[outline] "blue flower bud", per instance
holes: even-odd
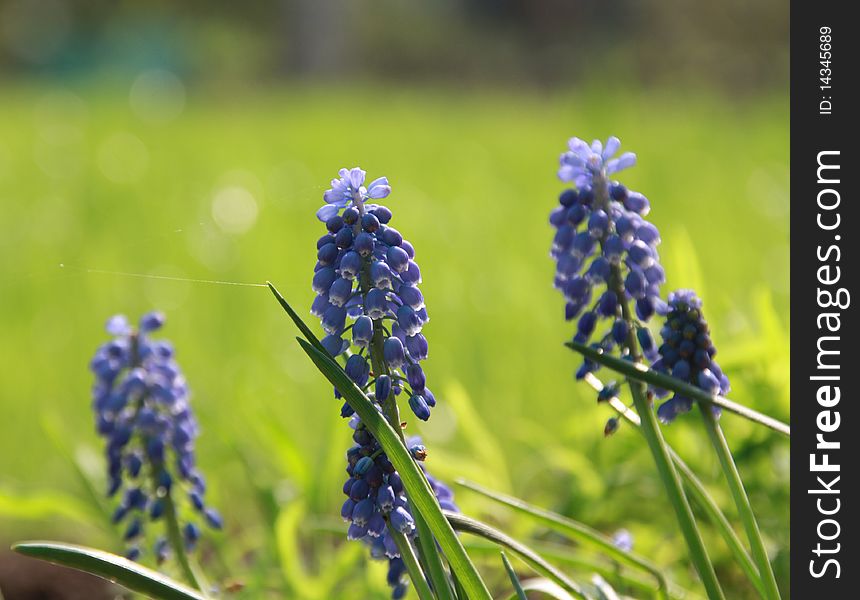
[[[383,374],[378,376],[375,383],[375,397],[378,402],[381,402],[385,400],[389,397],[392,388],[391,383],[391,378],[387,375]]]
[[[376,538],[380,537],[385,530],[386,526],[385,520],[380,512],[375,512],[370,518],[367,524],[367,535]]]
[[[578,195],[577,190],[572,188],[564,191],[560,194],[559,201],[562,206],[568,207],[572,206],[577,203],[578,199]]]
[[[342,217],[338,215],[336,215],[326,220],[326,227],[330,233],[336,234],[342,229],[344,225],[344,221]]]
[[[312,285],[313,290],[319,294],[328,293],[329,289],[337,276],[334,269],[330,267],[326,267],[321,269],[314,274]]]
[[[691,373],[690,363],[685,360],[678,360],[674,365],[672,369],[672,377],[683,380],[684,382],[688,381]]]
[[[337,233],[335,237],[335,243],[338,248],[344,249],[348,248],[352,246],[354,237],[352,229],[348,228],[341,228]]]
[[[588,229],[589,233],[593,238],[598,239],[602,238],[606,233],[609,226],[609,216],[601,209],[597,209],[592,212],[588,222]]]
[[[414,528],[414,522],[410,514],[402,507],[398,507],[390,513],[390,521],[393,528],[403,534],[410,534]]]
[[[424,389],[426,382],[426,378],[422,368],[417,364],[413,363],[408,365],[406,368],[407,381],[414,391],[419,392]]]
[[[590,311],[583,314],[579,319],[577,327],[578,331],[575,340],[580,343],[583,343],[587,342],[595,328],[597,317],[596,313]]]
[[[373,333],[373,323],[371,318],[365,315],[362,315],[358,317],[353,325],[352,334],[352,340],[355,345],[362,347],[369,345],[372,339]]]
[[[646,284],[644,276],[640,270],[631,270],[628,274],[625,280],[625,290],[634,298],[639,298],[645,295],[646,288]]]
[[[352,295],[353,281],[345,278],[339,278],[334,281],[329,290],[329,302],[336,307],[341,307],[345,305]]]
[[[131,546],[126,550],[125,554],[125,558],[131,561],[136,561],[140,558],[141,554],[141,549],[137,546]]]
[[[424,397],[418,394],[413,394],[409,399],[409,405],[414,414],[420,419],[426,421],[430,418],[430,409],[428,406]]]
[[[356,383],[360,387],[364,387],[369,378],[369,366],[367,360],[363,357],[357,354],[352,354],[347,360],[345,367],[345,371],[352,381]]]
[[[372,319],[377,320],[382,318],[389,312],[387,296],[385,292],[377,288],[369,290],[365,297],[365,310],[367,315]]]
[[[388,226],[382,234],[382,239],[384,243],[390,246],[400,246],[403,240],[402,235],[395,229]]]
[[[359,479],[355,481],[350,490],[350,497],[353,501],[357,502],[367,497],[370,491],[369,484],[363,479]]]
[[[340,275],[345,278],[350,279],[355,278],[361,270],[362,264],[362,257],[356,252],[350,251],[345,253],[340,262]]]
[[[597,309],[600,316],[607,317],[615,316],[617,312],[619,304],[617,295],[612,290],[607,290],[601,297],[598,302],[598,307]]]
[[[359,211],[355,207],[351,206],[344,210],[341,216],[342,216],[344,223],[348,225],[352,225],[356,223],[360,215]]]
[[[376,496],[376,502],[380,509],[385,513],[389,512],[394,509],[395,503],[395,493],[390,485],[387,485],[379,487]]]
[[[400,326],[407,336],[412,336],[417,334],[421,331],[422,325],[422,321],[414,309],[410,306],[405,304],[398,307],[397,312],[396,311],[398,325]]]
[[[366,232],[373,233],[377,231],[380,226],[380,222],[376,215],[371,213],[367,213],[363,215],[361,220],[362,224],[362,229]]]
[[[333,356],[337,356],[344,352],[348,346],[348,342],[340,337],[339,335],[326,335],[321,341],[322,346],[326,349],[327,352]]]
[[[644,327],[637,328],[637,338],[644,354],[650,360],[656,360],[658,354],[652,334],[648,329]]]
[[[596,244],[596,239],[589,232],[581,232],[574,236],[572,244],[572,250],[579,258],[590,256]]]
[[[343,504],[341,510],[341,516],[344,521],[351,522],[352,518],[352,514],[354,509],[356,505],[356,502],[350,498],[347,498]]]
[[[369,498],[365,498],[356,504],[352,513],[352,523],[359,526],[365,527],[370,519],[373,515],[375,507],[374,506],[374,502]]]
[[[409,259],[407,253],[401,248],[397,246],[393,246],[388,249],[386,256],[388,264],[392,269],[398,272],[403,272],[409,267]]]
[[[373,459],[368,456],[362,456],[355,465],[353,472],[354,476],[363,476],[374,464]]]
[[[328,243],[318,250],[317,257],[320,264],[327,266],[333,265],[338,256],[339,252],[337,246],[333,243]]]
[[[165,316],[162,312],[154,311],[144,315],[140,320],[139,328],[142,333],[150,333],[159,329],[164,325],[165,320]]]
[[[586,277],[593,283],[609,282],[611,270],[611,265],[608,259],[602,256],[594,260],[589,268]]]
[[[387,207],[383,206],[378,206],[371,211],[378,219],[382,224],[387,224],[391,220],[392,216],[392,212]]]
[[[370,277],[375,287],[382,289],[388,289],[392,287],[392,281],[393,275],[387,263],[380,261],[376,261],[371,264],[370,271]]]
[[[142,530],[142,524],[141,520],[136,518],[129,524],[125,532],[123,537],[125,541],[129,541],[137,537],[141,534]]]
[[[644,216],[649,212],[650,208],[649,200],[637,192],[629,192],[623,202],[626,209]]]
[[[348,527],[347,538],[351,541],[360,540],[367,535],[367,529],[365,526],[361,526],[353,523]]]
[[[619,427],[619,420],[614,417],[608,419],[604,427],[604,436],[608,437],[615,433]]]
[[[356,252],[363,257],[367,257],[371,255],[375,246],[375,238],[370,234],[365,231],[358,234],[355,239],[354,246]]]
[[[412,336],[408,336],[405,344],[411,358],[416,361],[424,361],[428,356],[429,350],[429,346],[425,336],[419,333]]]
[[[400,339],[396,337],[390,337],[385,340],[383,347],[383,357],[385,362],[393,369],[400,369],[403,365],[405,361],[405,353],[404,346]]]
[[[223,528],[223,519],[216,509],[210,508],[206,508],[204,511],[204,518],[208,526],[213,529],[220,530]]]

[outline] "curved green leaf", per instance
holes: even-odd
[[[538,555],[534,550],[501,532],[481,522],[461,514],[448,511],[444,511],[445,516],[456,530],[481,537],[509,550],[516,555],[539,574],[551,580],[567,592],[577,598],[584,600],[590,600],[582,588],[571,580],[557,568]]]
[[[695,386],[676,378],[653,371],[646,365],[629,361],[610,355],[586,345],[573,341],[568,341],[565,345],[592,361],[624,375],[633,380],[653,385],[656,387],[676,392],[696,401],[717,405],[727,411],[731,412],[790,437],[790,426],[776,419],[763,414],[750,408],[720,396],[710,394]]]
[[[201,594],[159,573],[119,556],[106,552],[86,547],[49,541],[32,541],[18,543],[12,546],[13,550],[23,555],[43,560],[89,573],[116,583],[130,590],[157,600],[204,600]]]
[[[643,570],[651,574],[655,580],[663,598],[668,597],[668,585],[665,577],[658,567],[649,561],[635,554],[622,550],[615,545],[612,539],[587,525],[556,513],[531,505],[520,499],[487,489],[473,483],[460,479],[456,483],[490,499],[510,507],[533,518],[554,530],[597,548],[618,561]]]

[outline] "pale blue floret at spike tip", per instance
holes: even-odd
[[[659,262],[657,247],[661,240],[657,228],[643,218],[651,210],[648,200],[641,194],[628,189],[610,176],[635,164],[636,155],[628,151],[617,157],[621,144],[619,138],[611,137],[604,143],[597,139],[590,144],[579,138],[572,138],[560,158],[559,179],[574,185],[560,193],[559,204],[550,215],[550,223],[556,230],[551,253],[556,262],[555,286],[566,297],[565,316],[567,320],[578,319],[575,340],[606,352],[618,348],[622,356],[631,356],[628,341],[630,329],[622,314],[622,303],[632,306],[639,321],[646,322],[655,314],[665,313],[666,307],[660,295],[660,287],[665,281],[665,274]],[[650,361],[656,358],[658,350],[645,326],[637,326],[635,333],[643,352]],[[600,367],[587,359],[575,374],[579,380]]]
[[[143,534],[145,521],[155,521],[163,517],[166,495],[178,503],[185,494],[189,504],[212,528],[221,529],[221,515],[204,504],[205,482],[195,464],[194,441],[198,434],[198,426],[189,403],[189,389],[174,356],[173,347],[167,341],[150,339],[149,334],[161,328],[165,321],[163,313],[152,312],[142,316],[137,332],[122,315],[111,317],[106,324],[107,332],[115,338],[100,346],[89,365],[96,378],[93,388],[93,405],[98,433],[105,438],[108,476],[108,496],[122,492],[122,499],[113,516],[114,522],[128,520],[124,537],[130,545],[126,556],[134,560],[143,553],[137,543]],[[168,554],[168,546],[160,539],[154,547],[157,560],[163,560]]]

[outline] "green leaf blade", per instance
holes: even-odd
[[[733,413],[790,437],[790,426],[772,417],[765,415],[746,406],[717,395],[712,395],[695,386],[676,378],[653,371],[645,365],[628,361],[605,353],[575,341],[568,341],[565,345],[589,359],[599,364],[641,383],[650,384],[660,388],[676,392],[696,401],[716,405],[729,412]]]
[[[159,573],[119,556],[106,552],[82,546],[49,541],[20,542],[11,547],[20,554],[89,573],[118,584],[130,590],[158,600],[205,600],[201,594]]]

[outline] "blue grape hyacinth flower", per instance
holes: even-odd
[[[196,466],[194,444],[200,430],[189,403],[189,389],[175,358],[171,344],[162,340],[151,340],[150,334],[161,328],[165,320],[162,313],[152,312],[143,316],[136,331],[124,316],[118,315],[108,320],[106,328],[113,339],[99,346],[89,366],[95,377],[92,393],[97,432],[106,442],[108,497],[121,496],[113,517],[114,523],[126,522],[124,537],[129,545],[127,556],[134,560],[141,555],[140,540],[145,536],[145,522],[162,520],[168,512],[175,517],[195,513],[210,526],[217,529],[222,527],[221,515],[204,503],[205,481]],[[189,520],[185,526],[186,549],[192,549],[199,536],[198,526]],[[167,557],[170,546],[165,538],[159,536],[152,547],[159,562]]]
[[[565,315],[567,320],[578,319],[575,340],[609,352],[618,347],[622,356],[630,356],[632,340],[636,340],[643,353],[652,361],[657,358],[657,347],[645,324],[654,314],[666,312],[659,288],[665,281],[665,273],[660,263],[657,247],[661,240],[658,229],[644,218],[650,210],[649,201],[642,195],[609,178],[614,174],[635,164],[635,154],[628,152],[614,159],[620,148],[619,138],[612,137],[604,144],[596,139],[591,145],[576,137],[568,141],[569,150],[560,156],[559,178],[574,185],[561,193],[558,206],[552,211],[549,221],[556,230],[551,252],[557,266],[553,285],[566,296]],[[578,379],[599,367],[587,360],[577,372]],[[626,307],[632,303],[636,315],[625,315]]]
[[[393,214],[387,207],[369,202],[389,196],[391,189],[386,177],[378,178],[364,188],[365,172],[358,167],[339,171],[340,176],[324,194],[326,204],[316,215],[325,222],[327,232],[317,241],[317,260],[311,286],[317,294],[310,311],[319,318],[327,335],[320,342],[333,357],[349,354],[345,367],[346,373],[380,405],[404,393],[413,412],[420,420],[427,420],[436,401],[426,382],[426,377],[420,363],[428,357],[429,347],[422,330],[429,319],[423,296],[418,286],[421,276],[413,247],[390,223]],[[341,412],[345,418],[352,415],[352,409],[345,403]]]
[[[416,529],[407,497],[399,475],[378,442],[356,415],[351,420],[355,445],[346,453],[348,477],[342,489],[347,498],[342,507],[341,516],[349,525],[347,533],[349,539],[362,541],[369,546],[372,558],[389,560],[388,582],[392,589],[392,596],[395,600],[403,597],[406,592],[407,574],[396,543],[390,532],[392,528],[401,533],[409,540],[415,540]],[[430,475],[424,466],[420,464],[443,510],[458,511],[451,489]],[[417,436],[406,440],[406,445],[423,460],[427,455]]]
[[[691,290],[678,290],[668,295],[668,310],[665,323],[660,332],[664,343],[659,347],[659,358],[653,363],[652,368],[657,371],[695,385],[710,394],[726,395],[730,390],[730,383],[728,378],[714,359],[717,351],[710,337],[710,331],[702,312],[702,300]],[[668,400],[662,403],[657,411],[658,418],[665,424],[671,423],[679,414],[689,412],[693,405],[693,400],[676,393]],[[653,391],[660,396],[667,396],[667,392],[658,389]],[[720,408],[714,405],[713,410],[718,417]]]

